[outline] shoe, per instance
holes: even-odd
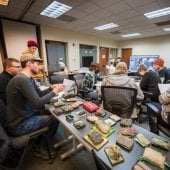
[[[40,157],[46,160],[50,159],[54,159],[57,155],[55,151],[52,151],[50,154],[52,155],[50,156],[46,148],[37,147],[33,148],[35,147],[32,147],[32,151],[35,156]]]

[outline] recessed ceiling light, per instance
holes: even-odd
[[[118,27],[119,25],[113,23],[109,23],[109,24],[102,25],[94,28],[94,29],[99,30],[104,30],[112,28]]]
[[[0,0],[0,5],[2,5],[7,6],[9,2],[9,0]]]
[[[170,7],[166,7],[168,8],[165,8],[158,10],[147,13],[144,14],[146,17],[150,19],[163,16],[168,15],[170,14]]]
[[[127,37],[140,36],[142,34],[138,33],[130,33],[132,34],[128,34],[120,35],[123,37]]]
[[[164,28],[163,30],[168,32],[169,30],[170,32],[170,28]]]
[[[45,8],[40,14],[48,17],[55,18],[59,17],[60,16],[65,13],[71,9],[73,8],[69,6],[56,1],[54,1],[49,5],[47,5],[49,6]]]

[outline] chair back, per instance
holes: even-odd
[[[77,74],[73,76],[74,79],[78,89],[81,89],[82,87],[82,86],[85,76],[84,74]]]
[[[104,109],[114,114],[116,114],[120,116],[121,117],[126,118],[130,118],[131,116],[136,103],[137,89],[133,88],[126,87],[114,86],[101,86],[101,88],[103,104]]]
[[[80,92],[82,89],[82,87],[85,76],[84,74],[77,74],[73,76],[73,78],[76,84],[77,88],[77,94],[78,96],[82,96],[83,95],[79,93],[82,93]]]

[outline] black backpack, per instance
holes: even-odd
[[[5,159],[7,156],[11,146],[11,142],[4,128],[4,121],[5,123],[4,118],[5,120],[6,107],[3,101],[1,99],[0,102],[0,163],[2,163]]]

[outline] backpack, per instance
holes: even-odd
[[[2,163],[5,158],[6,158],[11,147],[11,142],[4,128],[4,119],[6,111],[6,107],[3,101],[1,99],[0,102],[0,163]]]
[[[11,142],[4,129],[0,123],[0,163],[2,163],[6,158],[10,150],[11,146]]]

